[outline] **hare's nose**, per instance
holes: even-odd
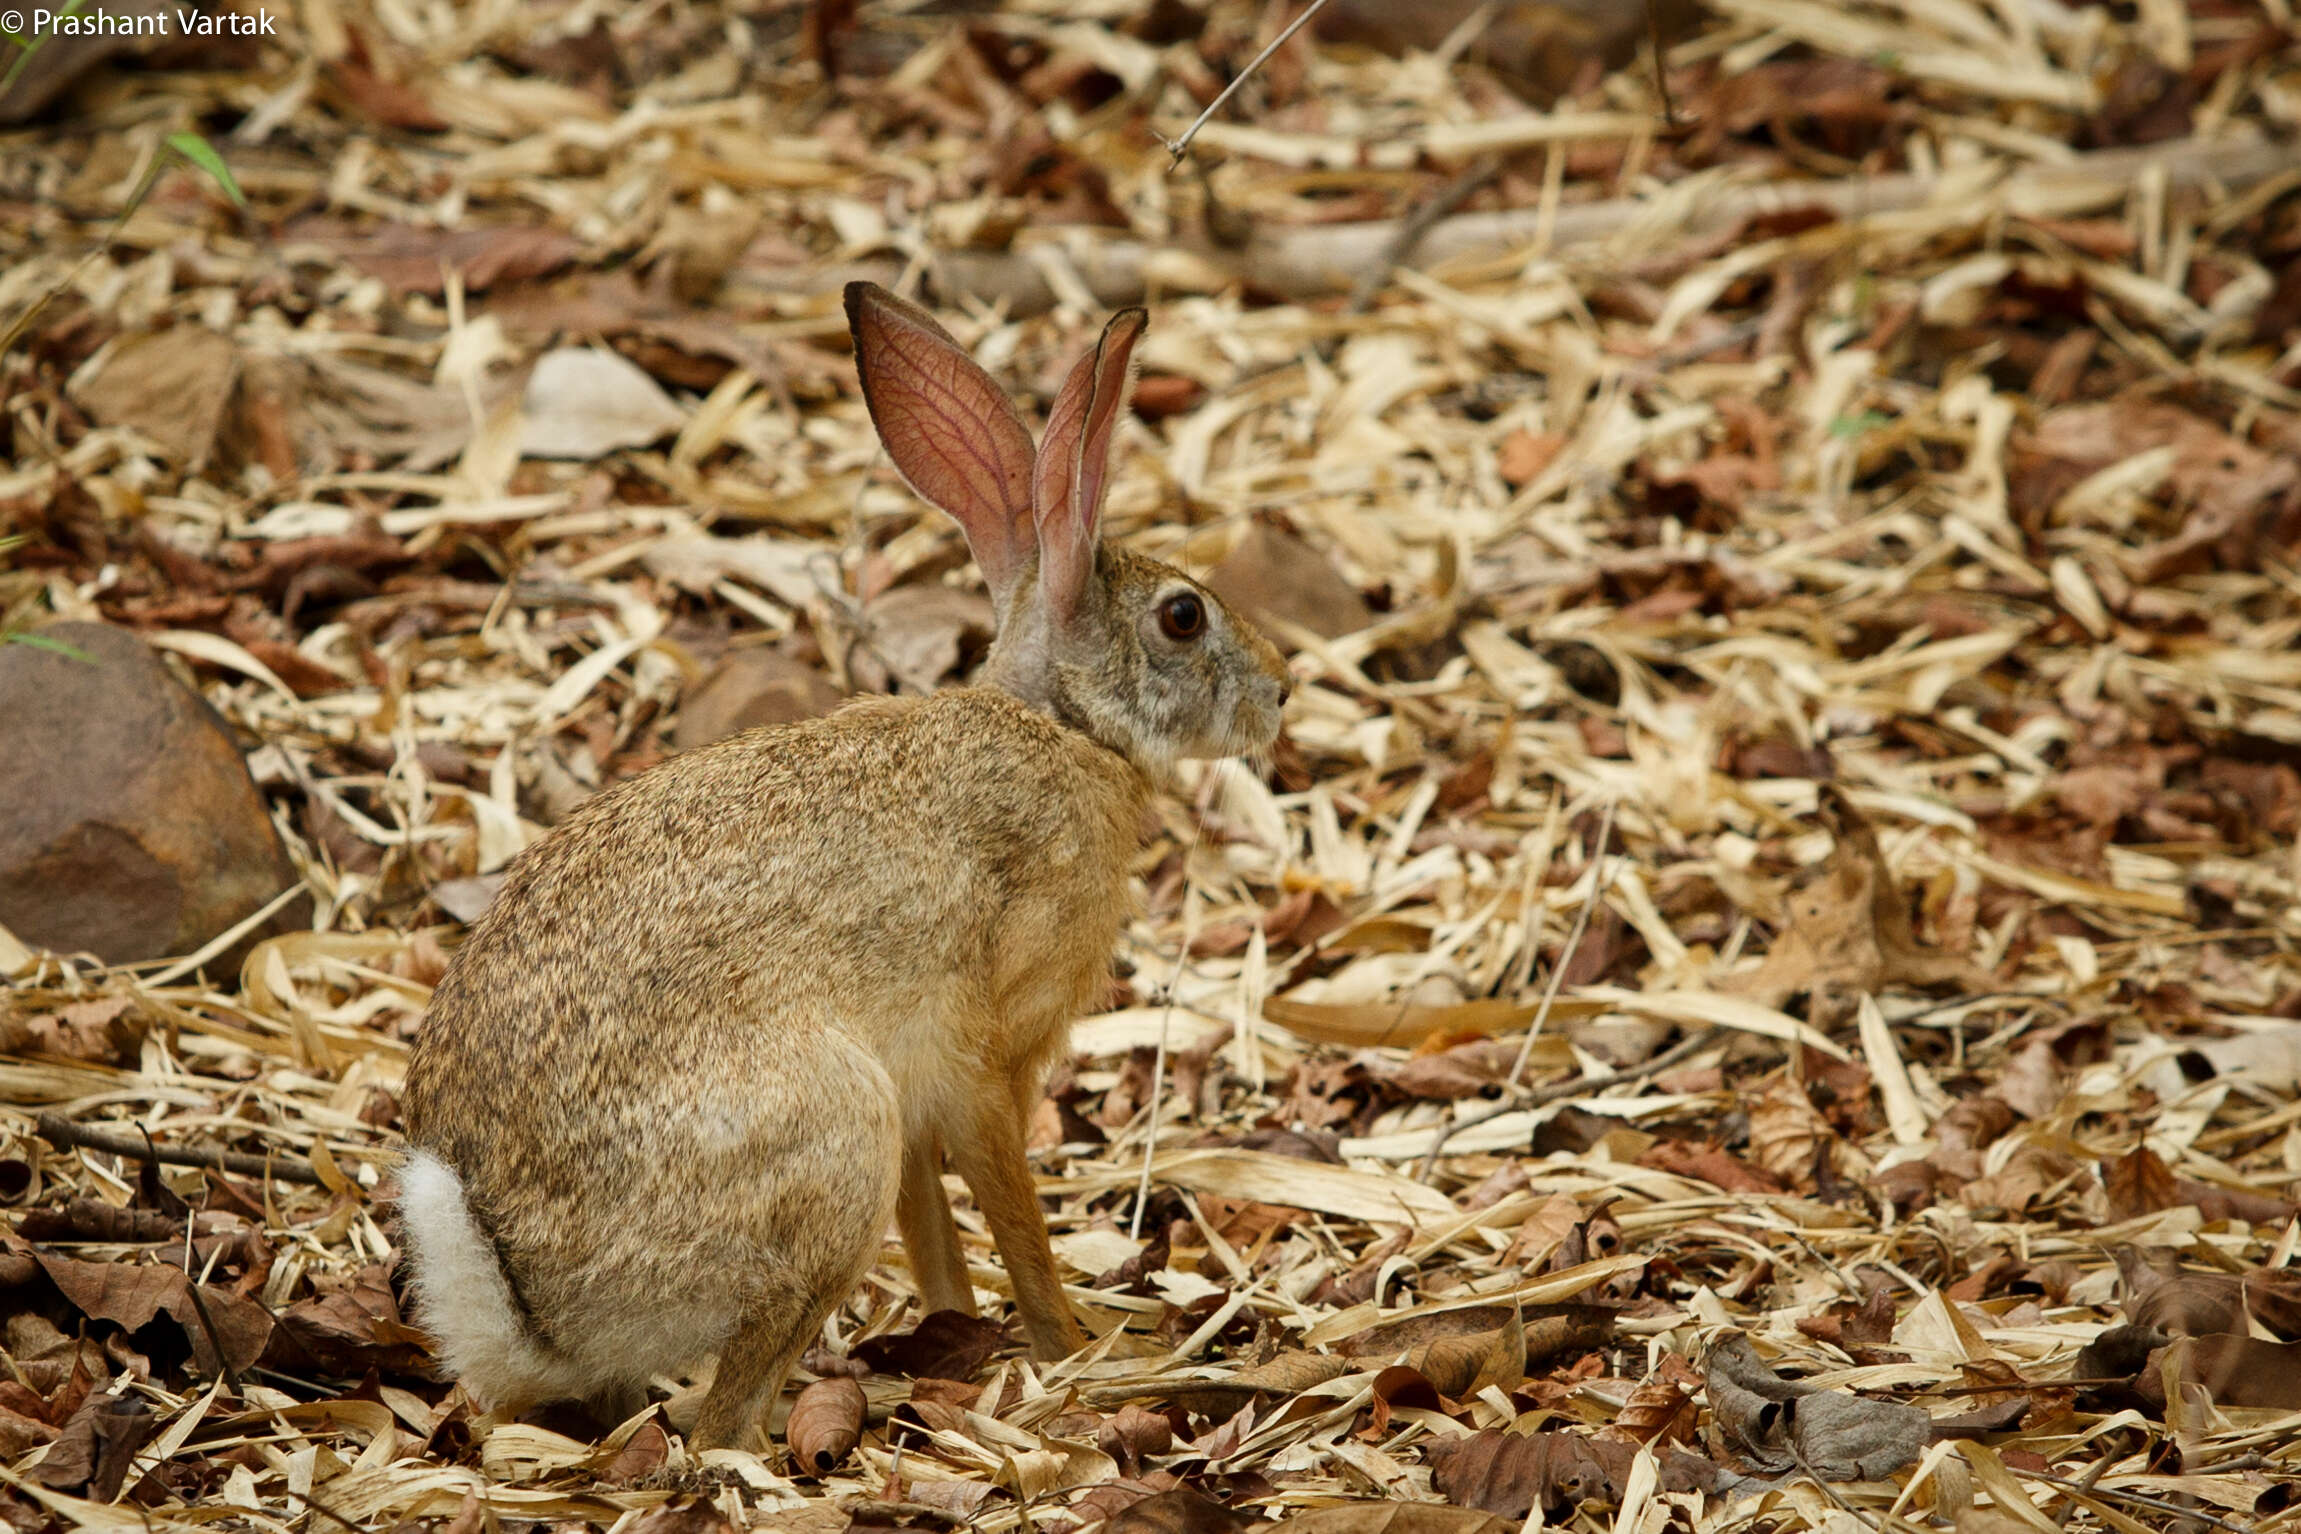
[[[1278,686],[1278,703],[1282,708],[1290,698],[1294,689],[1294,684],[1290,675],[1280,680]]]

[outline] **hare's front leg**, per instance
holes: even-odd
[[[922,1314],[951,1309],[971,1316],[977,1313],[973,1289],[942,1180],[943,1148],[931,1130],[918,1130],[905,1147],[897,1219],[906,1258],[918,1290]]]
[[[951,1135],[952,1158],[985,1216],[1013,1286],[1016,1306],[1032,1343],[1033,1355],[1045,1361],[1065,1358],[1083,1346],[1085,1338],[1064,1296],[1026,1155],[1023,1124],[1016,1113],[1014,1093],[1004,1083],[984,1082],[971,1096],[967,1123]]]

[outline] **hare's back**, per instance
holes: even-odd
[[[410,1068],[408,1113],[419,1143],[444,1121],[598,1117],[606,1091],[630,1114],[682,1099],[697,1076],[726,1069],[729,1030],[831,1025],[867,1037],[931,1007],[995,955],[1005,967],[1028,967],[1032,926],[1069,912],[1072,942],[1108,946],[1124,903],[1124,879],[1147,789],[1125,761],[1002,694],[965,689],[918,700],[863,700],[816,721],[752,731],[670,760],[593,798],[519,859],[437,989]]]

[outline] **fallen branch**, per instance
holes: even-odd
[[[1382,271],[1413,221],[1385,221],[1262,228],[1239,249],[1152,244],[1078,228],[1049,229],[1007,250],[943,250],[930,258],[941,298],[969,295],[1019,316],[1043,312],[1057,301],[1041,261],[1066,262],[1099,304],[1114,308],[1143,301],[1149,291],[1212,291],[1235,283],[1293,300],[1348,291],[1369,272]],[[2162,165],[2170,186],[2246,187],[2294,170],[2293,150],[2267,142],[2183,142],[2080,153],[2063,162],[2027,164],[1960,205],[1976,223],[2004,210],[2060,218],[2121,199],[2143,172]],[[1429,266],[1507,253],[1547,233],[1552,250],[1604,242],[1654,211],[1648,199],[1624,198],[1557,208],[1545,229],[1540,207],[1477,212],[1441,219],[1411,242],[1416,259]],[[1693,212],[1677,232],[1686,240],[1716,234],[1754,217],[1815,208],[1847,221],[1925,207],[1947,184],[1942,177],[1900,175],[1729,187]],[[902,264],[891,260],[817,269],[774,280],[753,272],[732,279],[784,292],[835,293],[850,279],[896,281]]]
[[[36,1122],[39,1135],[59,1148],[78,1147],[162,1165],[189,1166],[317,1186],[326,1186],[316,1169],[305,1159],[287,1155],[256,1155],[217,1148],[155,1145],[147,1136],[83,1124],[51,1111],[38,1114]]]

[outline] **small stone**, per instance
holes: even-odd
[[[88,952],[111,964],[190,954],[300,881],[227,727],[202,699],[178,682],[154,652],[126,630],[96,623],[57,623],[0,647],[0,855],[0,923],[25,944],[64,953]],[[291,903],[267,931],[294,919],[299,907]]]
[[[794,722],[826,713],[841,701],[841,695],[820,672],[790,656],[772,649],[748,649],[731,653],[681,705],[672,741],[679,750],[693,749],[749,728]]]

